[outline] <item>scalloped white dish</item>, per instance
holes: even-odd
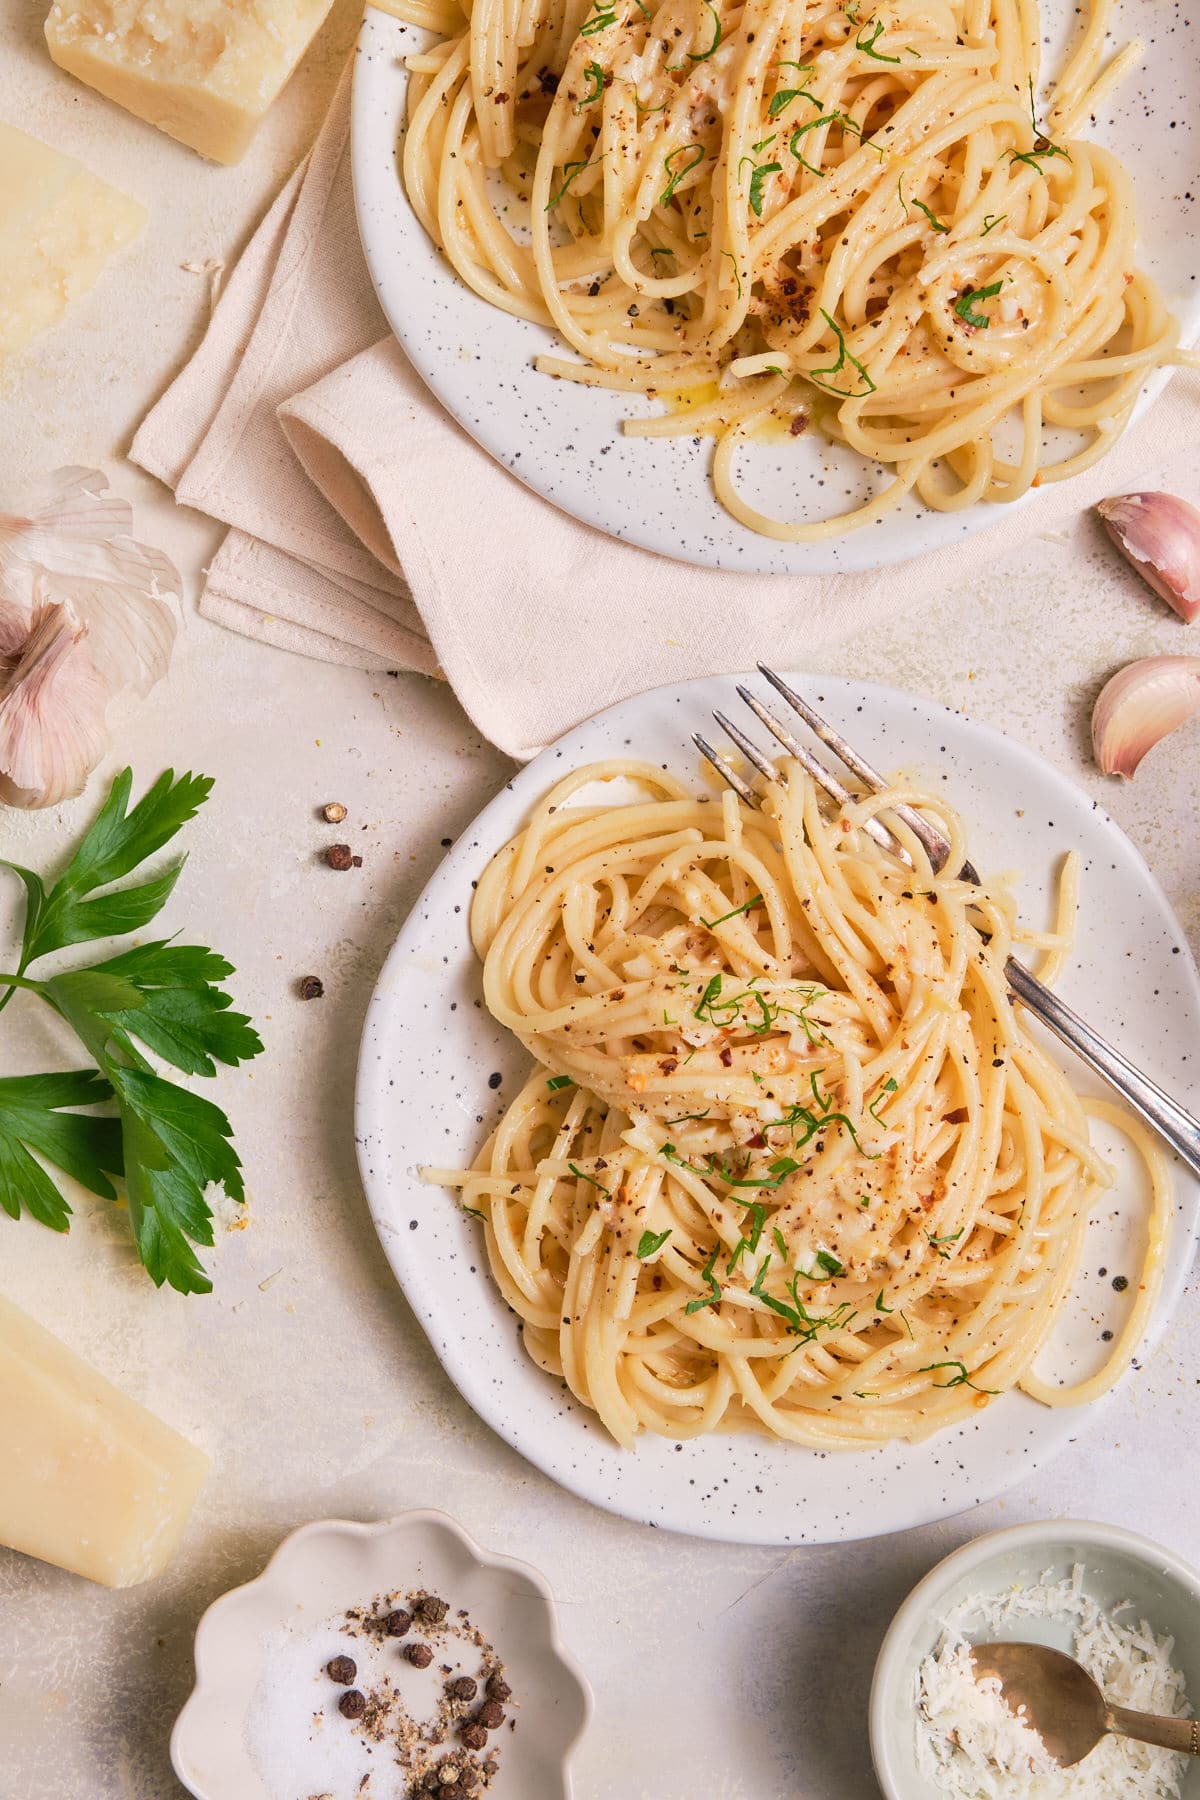
[[[486,1012],[468,922],[473,883],[549,787],[573,767],[608,757],[639,757],[702,784],[689,734],[733,698],[734,675],[663,687],[609,708],[563,738],[517,774],[457,842],[416,904],[385,965],[365,1021],[357,1084],[356,1128],[361,1176],[383,1248],[432,1347],[460,1392],[492,1429],[562,1486],[625,1517],[678,1531],[737,1542],[799,1544],[868,1537],[943,1518],[1012,1488],[1097,1421],[1106,1404],[1051,1410],[1014,1391],[971,1419],[917,1444],[896,1443],[869,1451],[818,1452],[745,1431],[674,1441],[645,1433],[632,1451],[618,1449],[594,1415],[526,1355],[517,1321],[492,1281],[478,1227],[445,1190],[421,1181],[420,1165],[468,1166],[528,1070],[525,1052]],[[1037,927],[1052,918],[1056,864],[1069,847],[1082,853],[1083,873],[1076,950],[1058,991],[1101,1031],[1193,1110],[1200,1108],[1200,981],[1168,902],[1134,847],[1089,796],[1058,769],[999,732],[911,695],[834,676],[787,676],[884,767],[946,792],[966,817],[973,860],[980,869],[1019,869],[1021,914]],[[1136,1275],[1144,1239],[1145,1179],[1118,1134],[1097,1126],[1096,1142],[1119,1170],[1113,1199],[1097,1209],[1073,1290],[1038,1367],[1047,1377],[1070,1381],[1093,1371],[1104,1354],[1103,1329],[1118,1329],[1130,1296],[1112,1280]],[[1154,1381],[1150,1352],[1183,1289],[1200,1211],[1200,1184],[1180,1166],[1164,1282],[1132,1382]],[[1070,1078],[1082,1092],[1104,1091],[1074,1062]]]
[[[222,1596],[204,1614],[195,1636],[196,1685],[176,1722],[170,1745],[174,1770],[196,1800],[297,1800],[297,1795],[369,1794],[369,1800],[405,1800],[410,1788],[385,1739],[375,1741],[338,1714],[338,1699],[347,1691],[324,1674],[330,1657],[349,1650],[361,1659],[357,1682],[368,1684],[369,1657],[399,1689],[407,1712],[419,1723],[432,1717],[443,1672],[437,1665],[421,1671],[405,1662],[396,1639],[347,1639],[343,1619],[350,1609],[371,1609],[377,1597],[418,1589],[446,1597],[453,1621],[462,1612],[495,1649],[513,1693],[509,1708],[520,1727],[499,1737],[498,1773],[485,1789],[489,1800],[571,1800],[570,1758],[592,1712],[591,1693],[585,1678],[559,1637],[554,1601],[545,1579],[526,1563],[484,1550],[447,1515],[425,1509],[376,1524],[319,1520],[286,1537],[259,1578]],[[437,1654],[457,1656],[458,1640]]]
[[[712,438],[645,439],[623,435],[622,417],[655,411],[658,403],[552,379],[533,368],[536,355],[563,347],[551,330],[493,307],[466,286],[430,241],[408,202],[397,167],[397,144],[404,128],[407,76],[402,57],[429,44],[432,36],[368,5],[359,39],[353,98],[353,176],[360,235],[380,303],[408,358],[442,405],[484,449],[535,492],[586,524],[675,560],[741,572],[807,574],[875,569],[950,544],[1004,520],[1005,506],[976,504],[957,512],[932,512],[909,500],[871,527],[820,542],[791,544],[766,539],[735,520],[716,500],[710,474]],[[1200,120],[1200,43],[1183,0],[1124,0],[1114,20],[1112,48],[1140,37],[1146,45],[1144,60],[1121,84],[1088,134],[1126,160],[1135,185],[1142,264],[1158,283],[1191,343],[1200,325],[1195,239],[1199,191],[1194,180]],[[809,432],[797,440],[748,444],[739,455],[739,484],[753,504],[781,519],[821,520],[866,498],[880,478],[873,465]],[[1045,66],[1054,70],[1080,21],[1064,0],[1042,0]],[[1148,382],[1138,410],[1162,390],[1171,372],[1163,369]],[[1071,483],[1065,483],[1061,506],[1071,510]]]

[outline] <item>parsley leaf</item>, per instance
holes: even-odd
[[[240,1165],[225,1112],[159,1074],[145,1052],[189,1074],[214,1075],[218,1061],[233,1065],[259,1054],[264,1046],[245,1015],[231,1011],[232,999],[215,984],[234,972],[226,960],[208,948],[156,940],[94,964],[33,980],[24,973],[30,964],[57,949],[138,929],[160,911],[178,879],[182,862],[149,881],[103,893],[158,850],[197,812],[213,785],[208,777],[165,773],[130,810],[132,775],[128,768],[115,779],[107,800],[61,875],[48,889],[38,875],[9,863],[25,887],[26,909],[19,969],[0,978],[4,1004],[17,989],[29,991],[51,1007],[82,1041],[96,1067],[71,1073],[16,1077],[0,1081],[0,1206],[15,1219],[23,1209],[55,1230],[68,1230],[70,1206],[32,1152],[103,1199],[119,1197],[111,1177],[122,1179],[138,1253],[153,1280],[188,1294],[212,1288],[192,1246],[214,1242],[205,1188],[220,1183],[233,1201],[245,1199]],[[100,1117],[70,1109],[114,1103],[117,1115]]]
[[[107,1176],[122,1172],[121,1135],[117,1121],[64,1110],[109,1100],[112,1088],[94,1069],[0,1079],[0,1206],[11,1218],[19,1218],[22,1208],[53,1230],[67,1231],[71,1207],[30,1152],[34,1150],[100,1198],[116,1199],[116,1190]]]
[[[672,1234],[670,1227],[659,1233],[654,1233],[647,1229],[642,1233],[638,1243],[636,1254],[639,1260],[644,1260],[651,1256],[665,1244]]]

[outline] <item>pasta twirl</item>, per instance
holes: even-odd
[[[912,870],[882,851],[862,826],[903,799],[934,812],[953,840],[948,870],[963,862],[962,826],[942,800],[899,788],[827,814],[809,778],[793,763],[755,811],[732,795],[700,799],[659,768],[615,762],[582,769],[559,784],[481,878],[471,914],[489,1010],[530,1050],[535,1066],[471,1170],[429,1171],[483,1218],[494,1280],[524,1323],[524,1345],[627,1445],[644,1428],[676,1438],[747,1425],[807,1445],[851,1447],[926,1436],[1022,1382],[1049,1404],[1102,1392],[1130,1358],[1157,1288],[1170,1203],[1163,1159],[1146,1143],[1155,1192],[1140,1303],[1105,1370],[1076,1394],[1036,1380],[1031,1368],[1070,1287],[1093,1199],[1111,1177],[1089,1143],[1086,1106],[1023,1028],[1005,987],[1004,962],[1014,941],[1036,942],[1052,957],[1066,945],[1069,921],[1038,937],[1018,931],[1013,893],[1003,880],[975,887],[931,868],[918,842],[888,814],[914,859]],[[571,802],[584,785],[631,777],[647,798],[603,807]]]
[[[563,379],[668,398],[666,415],[625,423],[638,435],[715,433],[714,479],[719,500],[745,525],[780,540],[818,540],[879,519],[910,492],[940,511],[1018,498],[1036,483],[1070,476],[1100,456],[1122,430],[1148,372],[1164,362],[1191,360],[1153,282],[1137,268],[1135,196],[1120,160],[1074,133],[1140,53],[1135,45],[1101,69],[1112,0],[1092,0],[1085,33],[1062,78],[1039,106],[1039,13],[1027,0],[546,0],[391,0],[391,10],[440,34],[431,49],[413,59],[403,176],[416,213],[467,284],[501,309],[554,327],[576,356],[544,355],[538,367]],[[885,471],[879,491],[837,518],[797,522],[766,516],[738,489],[738,448],[774,418],[802,425],[809,412],[824,431]]]

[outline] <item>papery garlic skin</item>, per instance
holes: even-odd
[[[1096,505],[1109,536],[1143,578],[1188,624],[1200,614],[1200,510],[1177,496],[1155,491],[1114,497]]]
[[[1095,759],[1103,772],[1131,779],[1144,756],[1159,741],[1200,710],[1200,656],[1158,656],[1138,660],[1119,671],[1105,685],[1097,699],[1092,715],[1092,734]]]
[[[110,693],[85,648],[88,631],[65,603],[39,607],[22,654],[6,682],[0,684],[0,801],[22,808],[49,806],[78,794],[106,748],[105,714]]]
[[[71,467],[49,476],[25,515],[0,515],[0,801],[24,807],[49,806],[80,792],[106,747],[105,714],[109,699],[126,686],[144,694],[165,674],[178,625],[171,601],[182,597],[181,578],[165,554],[131,540],[132,511],[127,501],[107,491],[107,479],[101,471]]]

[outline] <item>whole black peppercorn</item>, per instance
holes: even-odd
[[[356,1664],[353,1659],[346,1655],[337,1655],[330,1660],[326,1667],[326,1672],[331,1680],[344,1686],[349,1686],[354,1682],[357,1672]]]
[[[504,1720],[504,1709],[498,1700],[493,1699],[487,1701],[480,1709],[476,1717],[477,1723],[489,1731],[498,1729]]]
[[[1129,1283],[1127,1278],[1123,1276],[1115,1276],[1112,1281],[1112,1286],[1115,1292],[1124,1292],[1128,1287]]]
[[[355,1720],[361,1718],[366,1713],[367,1703],[365,1695],[359,1690],[355,1688],[351,1688],[338,1699],[339,1710],[346,1719]]]
[[[439,1788],[440,1800],[465,1800],[466,1791],[457,1781],[449,1785],[444,1785]]]
[[[512,1692],[511,1688],[499,1671],[494,1671],[489,1676],[486,1683],[486,1692],[490,1698],[502,1702],[510,1698]]]
[[[353,857],[349,844],[336,843],[327,847],[324,853],[324,860],[330,868],[341,871],[349,870],[353,865]]]
[[[462,1743],[471,1750],[478,1750],[484,1748],[487,1743],[487,1731],[480,1725],[473,1722],[464,1727],[461,1734]]]
[[[411,1628],[412,1618],[410,1613],[402,1609],[397,1609],[388,1613],[384,1621],[384,1628],[386,1635],[396,1638],[405,1636]]]
[[[324,993],[323,982],[317,977],[313,975],[302,977],[298,985],[299,998],[307,1001],[322,997]]]
[[[472,1677],[463,1675],[455,1678],[447,1683],[446,1692],[449,1697],[456,1700],[469,1701],[475,1698],[477,1691],[477,1683]]]
[[[433,1662],[433,1654],[429,1646],[423,1643],[417,1642],[407,1646],[403,1653],[411,1665],[419,1669],[426,1669]]]
[[[416,1611],[422,1620],[429,1624],[439,1624],[447,1617],[448,1607],[445,1601],[435,1596],[426,1595],[417,1602]]]

